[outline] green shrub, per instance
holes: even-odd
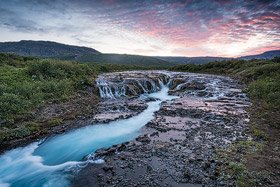
[[[61,99],[65,98],[73,93],[74,89],[71,80],[65,79],[63,80],[56,80],[44,81],[40,82],[40,89],[43,94],[44,99]]]
[[[51,120],[47,122],[47,125],[50,127],[52,127],[60,125],[62,122],[62,120],[61,119],[57,119],[55,120]]]
[[[234,162],[230,162],[229,164],[229,168],[231,168],[233,172],[233,174],[238,175],[243,175],[241,174],[246,173],[246,167],[241,163]]]
[[[38,96],[37,95],[40,91],[40,87],[39,87],[40,85],[33,81],[32,82],[28,81],[24,81],[22,82],[18,82],[14,87],[12,92],[16,95],[20,95],[22,97],[26,99],[31,99],[34,95]]]
[[[0,53],[0,65],[7,65],[15,67],[23,67],[28,63],[26,62],[32,61],[38,59],[35,57],[31,57],[27,56],[23,57],[18,55],[12,54]]]
[[[0,114],[2,114],[4,116],[11,114],[18,114],[25,110],[27,106],[31,103],[27,100],[24,100],[19,96],[18,95],[5,93],[1,96],[0,97]]]
[[[275,110],[279,110],[280,108],[280,82],[278,78],[276,76],[275,78],[271,77],[266,77],[268,78],[260,79],[259,79],[250,83],[247,90],[248,90],[248,95],[252,98],[257,99],[261,99],[266,102],[268,107],[271,109]]]
[[[41,60],[43,61],[38,61],[28,64],[28,74],[33,77],[33,78],[38,80],[47,79],[55,79],[53,78],[60,79],[65,78],[66,76],[63,70],[60,69],[56,67],[54,62],[52,62],[49,60]]]
[[[2,96],[4,94],[5,90],[5,86],[4,85],[0,85],[0,96]]]
[[[17,138],[22,138],[27,136],[31,134],[29,129],[24,126],[17,126],[16,128],[10,129],[12,128],[7,128],[5,127],[0,129],[0,142],[4,140],[11,140]]]
[[[100,66],[100,71],[103,72],[109,72],[108,68],[105,66]]]
[[[267,134],[262,131],[258,130],[254,130],[253,135],[254,137],[259,139],[266,140],[267,140],[268,136]]]
[[[80,79],[75,81],[74,86],[75,88],[80,90],[84,89],[88,86],[93,86],[93,80],[88,79],[90,78],[83,77]]]
[[[241,163],[235,162],[230,162],[229,167],[232,171],[232,174],[236,175],[237,179],[237,186],[244,186],[244,185],[248,179],[249,175],[248,177],[248,171],[245,166]]]
[[[28,122],[24,124],[25,127],[29,129],[30,132],[34,132],[40,129],[39,128],[39,127],[37,123],[33,122]]]
[[[47,79],[47,80],[51,79],[55,79],[76,78],[87,75],[93,75],[95,71],[86,64],[82,64],[75,62],[64,62],[60,61],[44,60],[39,60],[41,61],[36,61],[32,63],[28,64],[28,74],[37,80]]]

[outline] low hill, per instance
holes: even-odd
[[[238,59],[250,60],[255,58],[256,59],[273,59],[275,57],[280,56],[280,50],[274,50],[272,51],[268,51],[261,54],[253,55],[239,57]]]
[[[103,54],[96,50],[91,48],[67,45],[59,43],[47,41],[21,41],[19,42],[0,42],[0,52],[16,54],[23,56],[33,56],[45,59],[46,58],[62,60],[67,61],[75,61],[93,63],[99,62],[102,63],[118,64],[131,65],[150,65],[157,66],[161,65],[166,66],[171,66],[175,63],[168,62],[157,58],[152,57],[135,55],[119,54]]]
[[[47,57],[61,55],[67,55],[71,54],[74,55],[95,54],[100,54],[100,52],[94,49],[86,47],[72,46],[54,42],[46,41],[37,41],[21,40],[23,41],[15,42],[0,42],[0,52],[10,53],[17,54],[23,56]]]
[[[280,56],[280,50],[274,50],[272,51],[268,51],[261,54],[245,56],[242,56],[238,58],[234,58],[218,57],[179,57],[161,56],[156,56],[155,58],[161,59],[163,60],[177,64],[204,64],[210,62],[216,61],[220,61],[234,59],[241,59],[245,60],[258,59],[272,59],[275,57]]]
[[[202,64],[214,61],[230,60],[229,59],[231,58],[219,57],[179,57],[157,56],[156,58],[164,60],[177,64]]]

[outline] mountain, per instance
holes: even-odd
[[[240,59],[249,60],[254,58],[257,59],[273,59],[275,57],[280,56],[280,50],[271,50],[273,51],[268,51],[261,54],[254,55],[244,56],[237,58]]]
[[[61,55],[67,55],[71,54],[74,55],[95,54],[100,54],[100,52],[94,49],[86,47],[72,46],[54,42],[46,41],[39,41],[21,40],[23,41],[15,42],[0,42],[0,52],[11,53],[17,54],[23,56],[47,57]]]
[[[162,59],[160,60],[165,60],[169,62],[171,62],[175,64],[203,64],[208,62],[217,61],[228,60],[231,58],[219,57],[175,57],[161,56],[157,56],[154,58]]]

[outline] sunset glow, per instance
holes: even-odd
[[[59,42],[67,44],[91,47],[103,53],[120,53],[162,56],[215,56],[234,57],[261,53],[268,50],[280,49],[280,0],[241,1],[237,0],[196,1],[192,0],[182,1],[157,1],[145,0],[141,1],[133,0],[107,0],[101,1],[82,0],[78,1],[72,0],[61,1],[57,0],[12,0],[8,1],[0,1],[0,41],[39,40],[46,40]]]

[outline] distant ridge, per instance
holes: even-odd
[[[72,46],[54,42],[46,41],[37,41],[23,40],[18,42],[0,42],[0,52],[17,54],[23,56],[35,56],[41,58],[48,58],[61,60],[68,61],[77,61],[81,62],[94,63],[98,62],[103,63],[117,64],[136,65],[146,65],[163,66],[161,65],[170,66],[175,65],[174,63],[168,62],[157,58],[146,56],[135,55],[119,54],[104,54],[94,49],[86,47]]]
[[[35,56],[41,58],[47,58],[63,60],[68,61],[74,61],[95,63],[96,62],[116,64],[149,65],[163,65],[170,66],[180,64],[202,64],[214,61],[218,61],[234,59],[240,59],[249,60],[254,58],[259,59],[272,59],[277,56],[280,56],[280,50],[276,50],[264,52],[264,53],[255,55],[243,56],[237,58],[215,57],[210,56],[202,57],[188,57],[180,56],[176,57],[170,56],[143,56],[139,55],[117,54],[104,54],[94,49],[86,47],[75,46],[63,44],[55,42],[47,41],[41,41],[24,40],[17,42],[0,42],[0,52],[17,54],[23,56]]]
[[[242,56],[238,58],[234,58],[218,57],[213,57],[209,56],[203,57],[186,57],[182,56],[177,57],[167,56],[155,56],[156,58],[164,60],[177,64],[202,64],[214,61],[218,61],[234,59],[241,59],[248,60],[256,58],[257,59],[272,59],[277,56],[280,56],[280,50],[274,50],[272,51],[268,51],[261,54],[245,56]]]
[[[228,60],[232,58],[218,57],[177,57],[161,56],[157,56],[154,58],[156,58],[168,61],[169,62],[171,62],[175,64],[202,64],[214,61],[217,61]]]
[[[47,57],[61,55],[75,55],[94,54],[101,54],[100,52],[94,49],[86,47],[81,47],[77,46],[67,45],[55,42],[47,41],[41,41],[21,40],[23,41],[15,42],[0,42],[0,52],[11,53],[17,54],[23,56]]]
[[[259,59],[273,59],[275,57],[280,56],[280,50],[274,50],[270,51],[267,51],[261,54],[254,55],[244,56],[237,58],[240,59],[249,60],[254,58]]]

